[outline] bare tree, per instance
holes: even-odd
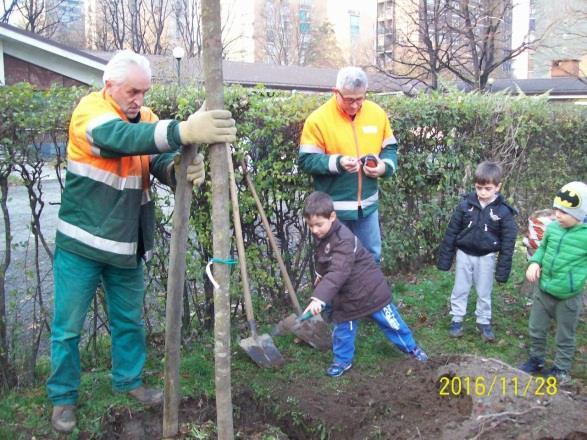
[[[147,10],[148,18],[147,26],[149,31],[152,42],[150,46],[150,52],[154,54],[162,54],[167,48],[164,39],[164,34],[168,20],[173,12],[173,9],[170,0],[148,0],[148,6]]]
[[[16,3],[16,9],[21,16],[23,23],[23,27],[28,31],[47,37],[52,37],[55,33],[64,24],[64,18],[66,10],[65,5],[66,0],[18,0]]]
[[[5,388],[12,388],[16,383],[16,376],[10,359],[9,350],[9,344],[7,330],[6,295],[6,273],[11,263],[12,237],[10,218],[8,207],[9,187],[8,180],[10,175],[13,170],[12,155],[12,149],[9,142],[3,141],[2,147],[4,155],[0,161],[0,206],[3,215],[4,235],[5,244],[3,249],[4,253],[4,257],[0,264],[0,389]],[[0,124],[1,129],[3,124]]]
[[[99,0],[97,4],[98,13],[93,14],[96,21],[93,25],[94,29],[94,37],[88,46],[103,50],[130,48],[137,53],[162,54],[169,50],[169,43],[166,38],[167,27],[173,12],[172,0]]]
[[[264,35],[259,35],[258,40],[263,46],[263,52],[266,58],[277,65],[304,64],[305,58],[305,52],[310,42],[310,28],[309,23],[300,22],[300,14],[296,13],[293,5],[287,0],[278,0],[274,2],[266,2],[264,11],[262,15],[265,21],[264,31]]]
[[[399,6],[399,12],[405,19],[404,25],[395,29],[388,28],[389,24],[383,21],[378,24],[378,45],[382,48],[384,44],[393,44],[393,55],[392,64],[388,65],[384,57],[378,60],[377,67],[405,85],[411,83],[415,85],[422,84],[434,89],[438,88],[439,80],[445,65],[448,61],[454,40],[448,32],[446,20],[448,12],[448,4],[446,0],[433,0],[429,1],[411,0]]]
[[[531,41],[529,37],[514,47],[511,41],[512,0],[409,0],[399,9],[404,25],[387,29],[388,24],[380,19],[378,26],[378,50],[392,45],[393,60],[389,65],[382,59],[377,68],[384,71],[393,78],[423,84],[434,89],[438,88],[441,78],[461,80],[472,88],[484,89],[490,76],[499,68],[504,68],[504,75],[508,76],[507,67],[511,60],[523,52],[538,45],[541,39],[535,36]],[[392,41],[383,41],[387,37]]]
[[[200,0],[178,0],[175,6],[176,9],[175,13],[178,33],[181,44],[189,57],[200,57],[202,52],[201,18],[200,15]]]
[[[452,73],[457,78],[474,88],[484,89],[490,76],[496,69],[508,64],[511,60],[531,47],[531,43],[526,39],[516,47],[512,47],[510,38],[511,32],[511,17],[513,5],[511,0],[460,0],[451,2],[448,8],[447,29],[452,38],[450,51],[447,58],[442,61],[442,66]],[[539,40],[535,39],[532,44],[537,44]]]
[[[261,34],[257,35],[257,39],[263,48],[262,53],[265,59],[275,64],[282,65],[311,65],[319,67],[329,67],[333,68],[340,67],[345,61],[341,50],[338,45],[332,24],[327,21],[318,24],[312,17],[311,10],[308,6],[299,5],[287,0],[280,0],[272,2],[266,2],[263,14],[264,26]]]
[[[96,4],[98,10],[94,13],[90,12],[90,16],[97,20],[94,24],[95,34],[95,41],[89,42],[89,46],[101,50],[109,51],[115,49],[123,49],[126,41],[126,36],[127,28],[126,24],[127,20],[127,12],[123,2],[102,0]]]
[[[4,0],[2,3],[2,8],[0,14],[0,23],[8,23],[10,17],[16,8],[18,1],[19,0],[14,0],[6,1]]]
[[[175,16],[179,43],[186,50],[186,54],[190,57],[201,58],[203,46],[202,37],[201,6],[201,0],[177,0],[175,6]],[[233,26],[236,20],[241,19],[232,12],[237,9],[227,5],[222,11],[221,31],[222,35],[222,59],[227,58],[231,51],[231,46],[243,37],[242,33],[232,32]],[[234,0],[232,4],[234,4],[239,0]]]
[[[226,59],[231,54],[233,50],[232,48],[234,44],[243,38],[243,34],[240,32],[233,32],[233,27],[242,17],[235,14],[236,8],[232,7],[240,0],[232,0],[230,7],[228,4],[221,8],[221,32],[222,44],[221,51],[222,59]]]

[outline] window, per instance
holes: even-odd
[[[530,2],[529,9],[530,7],[529,16],[529,31],[531,32],[535,32],[536,30],[536,9],[535,0],[530,0]]]
[[[358,37],[360,33],[360,16],[355,13],[351,13],[349,17],[350,17],[350,33],[351,39],[353,39],[358,38]]]
[[[310,9],[306,7],[300,7],[299,12],[299,30],[301,34],[309,34],[311,29]]]
[[[269,27],[266,31],[266,39],[267,43],[273,43],[275,40],[275,32],[273,29],[269,29]]]

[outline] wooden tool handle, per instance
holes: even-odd
[[[250,330],[253,337],[257,336],[256,324],[253,311],[248,275],[245,250],[240,215],[240,211],[238,201],[238,195],[230,146],[227,145],[226,151],[227,155],[229,178],[230,192],[233,215],[233,220],[238,254],[244,299],[246,315]]]
[[[250,177],[246,171],[246,164],[243,160],[242,165],[243,171],[247,185],[255,200],[263,225],[268,237],[270,244],[279,264],[281,274],[291,300],[294,307],[298,315],[302,312],[292,283],[281,255],[281,253],[267,219],[264,209],[258,196],[254,185]]]

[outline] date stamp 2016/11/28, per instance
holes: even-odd
[[[455,375],[453,376],[441,376],[439,380],[439,394],[441,397],[462,396],[489,397],[496,394],[503,396],[508,395],[523,397],[530,396],[542,397],[547,396],[555,396],[558,392],[558,387],[556,377],[536,377],[532,376],[521,378],[516,376],[510,377],[506,376],[496,375],[490,377],[480,376],[471,377],[467,376],[462,377]]]

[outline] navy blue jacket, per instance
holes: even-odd
[[[449,271],[458,248],[467,254],[475,256],[481,256],[495,252],[499,252],[494,279],[499,282],[507,282],[510,273],[517,232],[517,228],[514,218],[515,210],[507,204],[501,194],[491,203],[482,209],[475,192],[471,192],[463,197],[452,216],[439,251],[437,266],[440,270]]]

